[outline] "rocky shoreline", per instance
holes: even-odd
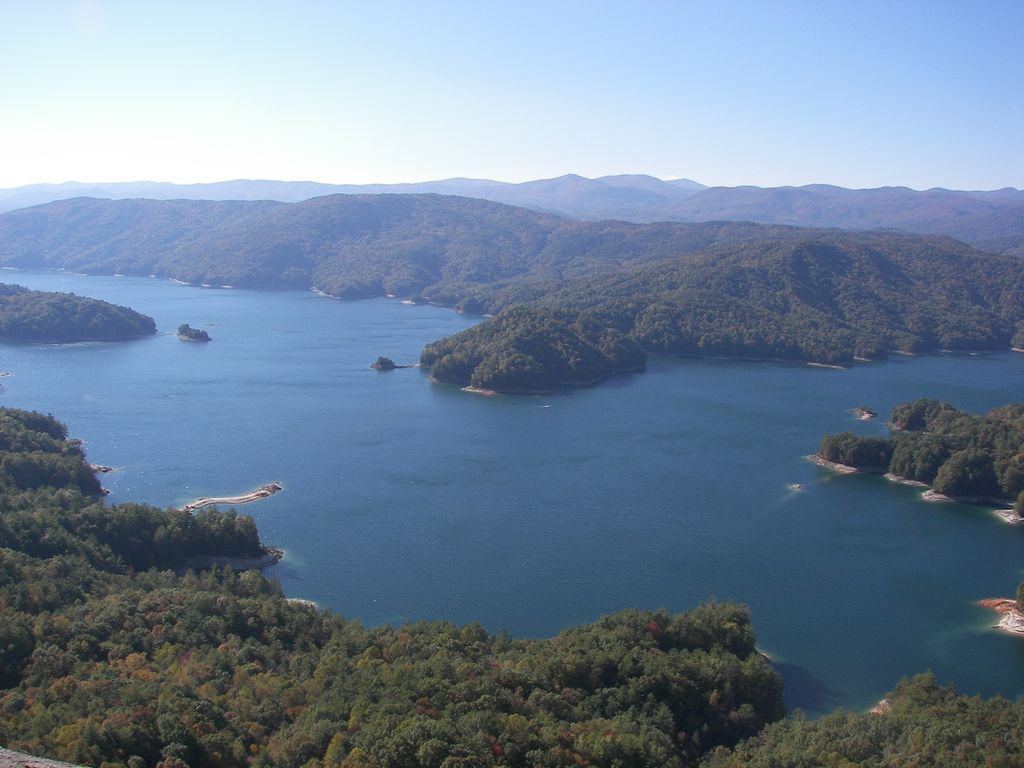
[[[1003,509],[993,510],[993,514],[999,518],[1005,523],[1013,525],[1024,523],[1024,518],[1012,508],[1008,509]]]
[[[903,477],[890,472],[883,475],[884,479],[894,483],[911,487],[922,488],[928,488],[927,484],[923,482]]]
[[[921,494],[922,500],[931,503],[948,503],[952,502],[993,507],[993,513],[1001,519],[1010,524],[1024,523],[1024,518],[1017,514],[1012,508],[1008,508],[1011,502],[1006,499],[1000,499],[965,496],[950,496],[934,490],[925,483],[900,476],[890,472],[883,472],[877,468],[860,468],[842,464],[828,460],[818,454],[809,454],[804,457],[818,466],[840,474],[854,474],[858,473],[880,475],[890,482],[911,487],[924,489]]]
[[[840,474],[853,474],[863,472],[860,469],[828,460],[818,454],[808,454],[804,458],[821,467]]]
[[[990,598],[978,601],[980,606],[993,610],[1000,614],[1001,618],[993,627],[1005,632],[1016,635],[1024,635],[1024,614],[1017,609],[1016,601],[1006,598]]]

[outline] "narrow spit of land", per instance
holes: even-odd
[[[217,505],[236,505],[248,503],[267,498],[284,489],[279,481],[274,481],[245,494],[234,496],[200,498],[181,507],[182,511],[193,512],[208,506]]]

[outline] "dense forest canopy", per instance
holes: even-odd
[[[129,308],[69,293],[32,291],[22,286],[0,283],[0,339],[25,341],[63,343],[86,341],[113,341],[130,339],[155,334],[156,328],[154,320]]]
[[[952,687],[939,686],[932,675],[922,675],[911,680],[901,682],[887,698],[879,713],[836,712],[815,721],[792,717],[769,726],[764,732],[732,749],[720,748],[701,763],[704,768],[909,768],[916,766],[923,768],[1009,768],[1024,763],[1024,704],[997,697],[988,700],[958,695]]]
[[[812,240],[763,241],[718,247],[705,252],[612,273],[555,284],[522,284],[494,292],[481,304],[514,308],[454,337],[428,346],[421,359],[439,380],[465,385],[474,381],[474,366],[488,360],[487,369],[502,368],[510,380],[534,379],[536,356],[520,357],[523,326],[543,327],[548,338],[571,336],[577,323],[652,353],[786,359],[845,364],[857,358],[883,359],[893,350],[911,353],[935,348],[968,350],[1008,348],[1024,326],[1024,273],[1017,259],[983,255],[956,241],[892,235],[834,235]],[[604,365],[604,376],[633,366]]]
[[[709,604],[680,615],[632,609],[542,641],[525,641],[441,622],[371,629],[283,597],[278,586],[254,570],[239,575],[228,569],[178,576],[173,570],[193,554],[256,555],[262,551],[251,519],[211,509],[194,515],[133,504],[106,505],[78,444],[50,416],[0,408],[0,742],[9,748],[92,766],[181,768],[378,766],[382,767],[690,765],[708,750],[752,736],[782,715],[781,680],[756,650],[747,609],[732,604]]]
[[[436,379],[486,390],[506,392],[538,392],[566,386],[578,386],[593,383],[615,374],[644,369],[646,355],[637,342],[619,331],[593,319],[588,314],[546,309],[535,310],[515,305],[488,322],[427,346],[421,356],[421,363],[432,367],[432,374]]]
[[[890,421],[895,433],[891,438],[863,437],[848,433],[825,436],[819,446],[819,455],[831,461],[872,471],[890,472],[904,478],[926,483],[936,491],[954,497],[1011,500],[1024,495],[1024,402],[993,409],[984,415],[973,415],[958,410],[948,403],[929,399],[920,399],[894,407]]]

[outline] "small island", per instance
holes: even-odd
[[[856,418],[864,421],[871,420],[877,417],[878,413],[867,407],[868,406],[861,405],[854,409],[853,412]]]
[[[185,341],[204,342],[208,342],[212,339],[205,330],[192,328],[189,324],[183,324],[178,327],[177,332],[178,338]]]
[[[397,365],[391,358],[380,356],[370,366],[371,369],[376,370],[380,372],[389,371],[397,369],[417,367],[413,365]]]

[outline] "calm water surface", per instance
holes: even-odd
[[[776,658],[785,676],[789,703],[815,713],[838,706],[870,706],[902,676],[928,670],[970,693],[1024,694],[1024,640],[989,631],[994,616],[973,605],[978,598],[1011,594],[1022,575],[1022,530],[1001,523],[983,508],[922,503],[916,491],[869,477],[832,476],[802,459],[828,430],[885,434],[884,424],[856,422],[848,410],[863,403],[884,414],[897,403],[923,396],[941,397],[976,413],[1023,397],[1024,355],[901,359],[839,371],[795,365],[654,359],[648,372],[560,396],[481,398],[430,381],[416,368],[379,374],[367,368],[378,355],[413,363],[424,343],[468,327],[473,321],[448,310],[384,300],[343,303],[307,293],[200,289],[147,279],[4,271],[0,278],[39,289],[68,290],[129,305],[156,318],[161,335],[128,344],[0,345],[0,370],[9,371],[0,403],[54,413],[86,444],[89,460],[119,468],[103,478],[113,502],[136,500],[168,507],[202,496],[240,493],[271,480],[282,480],[287,491],[242,509],[256,518],[264,541],[287,550],[285,561],[269,571],[291,596],[307,598],[371,625],[423,619],[474,621],[524,637],[541,637],[627,606],[683,610],[711,597],[750,605],[760,645]],[[207,345],[180,342],[172,331],[184,322],[207,329],[215,341]]]

